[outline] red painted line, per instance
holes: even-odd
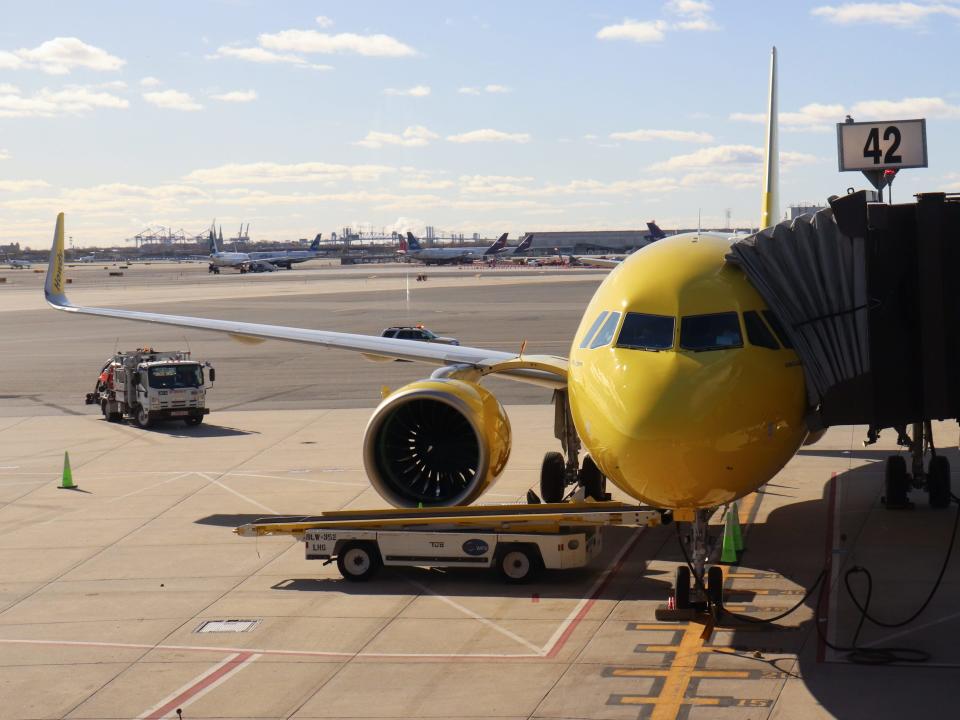
[[[834,541],[833,535],[836,498],[837,473],[833,471],[828,485],[827,528],[825,544],[824,573],[822,581],[824,585],[821,590],[826,608],[821,630],[817,634],[818,639],[817,654],[817,663],[825,662],[826,645],[824,641],[828,633],[830,598],[830,593],[832,578],[833,547]],[[821,619],[819,612],[815,612],[814,621],[819,623]],[[821,607],[820,601],[820,593],[815,607],[818,611]]]
[[[555,658],[567,641],[612,580],[618,573],[628,558],[633,548],[643,534],[638,532],[634,536],[618,561],[570,623],[551,649],[546,653],[545,658]]]
[[[235,657],[220,667],[215,671],[205,676],[162,706],[146,716],[145,720],[160,720],[182,705],[186,704],[191,698],[236,669],[251,658],[256,653],[246,652]]]

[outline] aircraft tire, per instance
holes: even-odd
[[[723,602],[723,584],[724,580],[723,575],[722,568],[718,566],[713,566],[708,569],[707,578],[707,592],[710,603],[714,608],[718,609],[722,608]]]
[[[885,464],[885,503],[888,508],[900,508],[907,507],[908,503],[907,494],[909,487],[906,462],[903,456],[896,455],[887,457]]]
[[[382,564],[380,555],[373,543],[358,541],[353,541],[345,544],[337,554],[337,567],[344,579],[354,582],[362,582],[366,581],[375,574]]]
[[[583,460],[579,476],[579,482],[584,488],[585,495],[597,501],[602,501],[606,499],[606,479],[595,463],[590,455],[586,455]]]
[[[675,605],[676,609],[685,609],[690,607],[690,594],[691,574],[688,566],[684,564],[677,567],[675,585]]]
[[[945,456],[937,455],[931,458],[928,471],[927,485],[930,507],[935,508],[948,508],[951,501],[951,482],[949,461]]]
[[[540,495],[545,503],[562,503],[565,492],[565,460],[560,452],[547,452],[544,457],[541,468],[540,483]]]

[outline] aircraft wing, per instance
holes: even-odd
[[[227,334],[241,341],[257,343],[268,339],[283,340],[359,352],[374,359],[398,359],[425,363],[441,367],[458,365],[475,368],[482,374],[495,373],[499,376],[556,389],[566,387],[567,360],[561,357],[533,355],[524,357],[519,354],[479,348],[311,329],[107,308],[76,306],[69,301],[64,292],[64,216],[59,213],[44,289],[46,300],[53,308],[66,312],[213,331]]]

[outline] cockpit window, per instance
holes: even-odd
[[[681,319],[680,348],[695,351],[708,351],[742,347],[743,343],[738,317],[736,312],[719,313],[702,315],[686,316]]]
[[[771,310],[763,310],[762,312],[764,317],[784,348],[793,349],[793,345],[786,334],[782,325],[776,315]]]
[[[655,351],[670,349],[673,345],[674,326],[675,322],[673,317],[631,312],[626,314],[617,341],[617,347],[622,348]]]
[[[747,311],[743,313],[744,321],[747,337],[751,345],[775,350],[779,349],[779,345],[773,335],[764,323],[759,314],[755,311]]]
[[[612,340],[621,315],[619,312],[611,312],[602,326],[594,338],[590,345],[590,349],[608,345]]]
[[[587,348],[594,334],[608,314],[608,311],[603,311],[598,316],[585,335],[582,340],[579,347],[582,349]]]

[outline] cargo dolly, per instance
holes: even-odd
[[[470,567],[495,568],[507,582],[525,582],[542,569],[563,569],[583,567],[600,552],[602,528],[613,526],[655,526],[666,520],[660,510],[616,502],[569,502],[550,504],[524,504],[326,512],[318,516],[296,518],[267,518],[237,527],[234,532],[244,537],[291,536],[305,543],[307,558],[335,562],[344,578],[353,581],[367,580],[382,566]]]

